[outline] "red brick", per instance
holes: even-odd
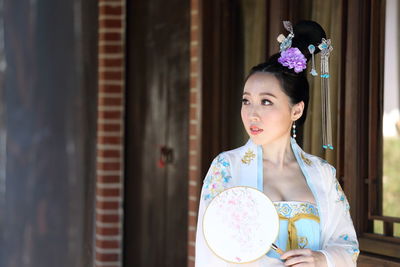
[[[96,240],[96,247],[98,247],[104,249],[115,249],[120,248],[120,246],[119,241],[114,241],[100,240]]]
[[[190,49],[190,56],[193,57],[198,57],[198,46],[192,46],[191,44]]]
[[[99,7],[99,14],[108,15],[122,15],[122,11],[123,11],[121,6],[113,6],[103,5]]]
[[[122,19],[100,19],[99,24],[99,28],[122,28]]]
[[[197,11],[197,14],[191,14],[190,20],[192,21],[189,23],[193,26],[198,26],[199,24],[199,15]]]
[[[191,210],[197,212],[199,207],[198,203],[194,201],[189,201],[188,206],[190,211]]]
[[[123,49],[122,45],[100,45],[99,48],[99,53],[102,54],[111,54],[120,53],[124,50]]]
[[[100,59],[99,62],[99,66],[102,67],[106,67],[104,66],[111,67],[122,67],[124,66],[124,62],[123,59]]]
[[[110,72],[104,71],[99,73],[99,79],[102,80],[114,80],[119,81],[123,80],[123,72],[121,71],[114,72]]]
[[[120,137],[112,137],[102,136],[98,138],[101,139],[103,144],[122,144],[122,138]]]
[[[191,8],[192,12],[194,10],[198,10],[199,6],[199,0],[191,0]]]
[[[189,256],[195,256],[195,247],[190,245],[188,245],[188,252]]]
[[[98,149],[97,151],[97,155],[98,157],[109,158],[120,158],[121,156],[121,151],[119,150],[108,150]]]
[[[189,134],[192,135],[196,133],[197,133],[197,125],[195,124],[190,124],[189,127]]]
[[[120,216],[115,214],[116,215],[101,214],[103,215],[97,214],[96,216],[96,220],[100,222],[109,223],[115,223],[119,222],[120,218]]]
[[[121,196],[121,189],[117,188],[102,188],[98,190],[99,194],[98,195],[105,197],[116,197]]]
[[[190,80],[190,88],[195,88],[197,87],[197,83],[198,81],[197,77],[191,77]],[[196,102],[192,102],[190,103],[194,103]]]
[[[99,39],[102,41],[106,40],[113,41],[121,41],[122,39],[122,35],[121,33],[109,32],[102,32],[104,33],[99,33]]]
[[[122,112],[120,111],[101,111],[98,116],[100,117],[98,118],[107,119],[118,119],[123,117]]]
[[[196,196],[198,191],[198,187],[197,186],[189,185],[189,196]]]
[[[113,254],[98,253],[97,251],[96,255],[96,259],[99,261],[106,262],[114,262],[119,260],[119,254],[111,253]]]
[[[196,226],[197,224],[197,218],[194,216],[189,216],[188,221],[188,226]]]
[[[97,168],[100,170],[108,171],[119,170],[121,169],[121,163],[119,162],[98,162],[97,164]]]
[[[196,166],[198,162],[198,156],[196,155],[190,155],[189,158],[189,165],[194,165]]]
[[[196,62],[191,62],[190,68],[190,72],[193,73],[198,73],[198,63]]]
[[[190,94],[190,103],[194,104],[192,103],[197,103],[197,92],[191,91]]]
[[[198,145],[198,140],[190,139],[189,142],[189,149],[197,149]]]
[[[194,120],[197,119],[197,108],[195,107],[191,107],[189,112],[190,120]]]
[[[107,124],[99,123],[98,126],[98,131],[111,131],[109,132],[120,131],[121,129],[121,125],[119,124]]]
[[[114,210],[118,209],[120,207],[120,203],[115,201],[99,201],[96,203],[96,207],[100,209],[105,209],[105,210],[109,209]]]
[[[122,85],[99,85],[99,92],[104,93],[121,93],[123,92]]]
[[[198,28],[194,29],[191,29],[190,40],[193,41],[199,41],[199,32]]]
[[[189,237],[189,241],[195,241],[195,237],[196,233],[195,231],[189,231],[188,235]]]
[[[96,229],[96,233],[100,235],[109,236],[115,236],[120,234],[120,232],[119,228],[111,228],[101,227],[97,227]]]
[[[105,197],[117,197],[121,195],[120,189],[118,188],[97,188],[97,195]]]
[[[97,182],[104,183],[119,183],[121,180],[120,176],[112,175],[97,175]]]
[[[100,97],[99,100],[99,105],[110,105],[108,106],[122,105],[122,98],[112,98],[104,97]]]

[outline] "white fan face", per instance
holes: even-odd
[[[271,247],[271,244],[276,240],[279,230],[279,218],[275,208],[271,200],[264,194],[255,188],[242,186],[238,186],[226,190],[219,194],[212,200],[207,208],[203,218],[203,232],[207,243],[210,249],[219,257],[228,262],[235,263],[247,263],[255,261],[265,255]]]

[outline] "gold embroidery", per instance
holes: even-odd
[[[357,260],[359,253],[358,251],[357,251],[353,253],[352,258],[353,262],[355,263]]]
[[[308,244],[308,238],[304,236],[299,236],[298,238],[298,242],[299,248],[304,249]]]
[[[305,157],[304,153],[300,153],[301,155],[302,160],[308,165],[311,166],[312,161],[309,159]]]
[[[242,162],[245,164],[250,164],[250,162],[254,159],[256,155],[254,153],[250,148],[245,154],[243,158],[242,157]]]
[[[291,218],[288,218],[283,216],[279,214],[279,219],[288,221],[288,234],[287,249],[291,250],[292,249],[296,249],[301,248],[301,244],[299,244],[299,239],[297,235],[297,230],[295,224],[296,221],[300,219],[310,219],[315,221],[319,223],[321,219],[317,216],[313,214],[308,214],[300,213]]]

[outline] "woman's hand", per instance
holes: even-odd
[[[323,253],[309,249],[297,249],[295,250],[291,250],[284,253],[281,257],[282,260],[285,260],[284,264],[286,265],[284,266],[305,267],[327,267],[327,264],[325,256]]]

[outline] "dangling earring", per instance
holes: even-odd
[[[294,121],[293,123],[293,127],[292,125],[293,131],[292,129],[293,135],[292,134],[293,138],[296,138],[296,126]]]

